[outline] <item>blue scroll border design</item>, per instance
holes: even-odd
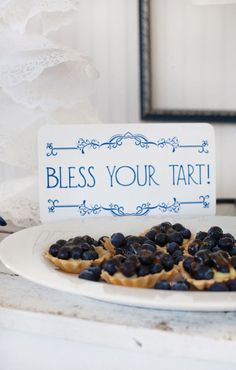
[[[172,152],[174,152],[178,149],[197,149],[199,153],[203,153],[207,154],[209,151],[209,145],[208,140],[204,139],[201,143],[197,144],[181,144],[177,136],[166,138],[161,138],[154,141],[149,139],[142,134],[136,133],[134,134],[128,131],[123,134],[118,134],[114,135],[109,139],[107,141],[101,142],[95,139],[89,139],[79,138],[74,146],[57,147],[51,142],[46,143],[46,156],[57,156],[59,151],[74,150],[78,150],[81,154],[85,154],[86,150],[91,149],[96,150],[105,147],[110,150],[119,148],[123,145],[124,141],[128,140],[132,140],[136,146],[142,149],[147,149],[153,146],[162,149],[167,147],[171,149]]]
[[[81,216],[96,215],[102,212],[112,214],[113,216],[117,216],[121,217],[126,216],[144,216],[149,214],[156,209],[162,213],[170,212],[168,213],[178,214],[182,206],[191,205],[199,205],[205,208],[209,208],[210,203],[209,201],[210,195],[200,195],[198,200],[192,201],[179,201],[174,197],[172,201],[168,203],[162,202],[152,205],[151,203],[147,202],[136,206],[135,211],[131,212],[127,212],[124,206],[122,205],[111,203],[107,206],[101,205],[102,204],[87,205],[86,199],[79,204],[61,204],[58,199],[48,199],[48,213],[55,213],[56,210],[60,208],[76,208]]]

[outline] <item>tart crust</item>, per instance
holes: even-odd
[[[222,273],[213,268],[214,275],[213,279],[205,280],[199,280],[192,278],[190,274],[185,270],[183,266],[183,262],[180,262],[178,266],[179,271],[181,275],[185,278],[190,285],[198,290],[206,290],[210,287],[215,283],[219,283],[227,282],[236,278],[236,270],[231,266],[230,265],[229,272],[230,273]]]
[[[44,255],[47,259],[51,261],[57,267],[65,272],[70,273],[78,274],[82,272],[85,269],[93,264],[94,265],[100,265],[111,257],[111,254],[107,250],[102,247],[94,247],[99,256],[99,258],[94,260],[84,260],[80,259],[76,260],[71,258],[69,260],[65,260],[54,257],[46,251]]]
[[[145,276],[136,277],[138,276],[136,275],[132,275],[134,276],[127,278],[129,277],[124,276],[121,272],[116,272],[113,276],[108,273],[107,271],[103,270],[102,269],[101,278],[108,283],[115,285],[127,286],[128,287],[149,288],[153,288],[156,283],[157,282],[163,279],[168,280],[172,280],[178,272],[177,268],[175,266],[173,269],[167,272],[168,271],[163,270],[159,273],[153,274],[149,274]]]

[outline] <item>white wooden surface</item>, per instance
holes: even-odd
[[[67,368],[85,370],[93,368],[99,369],[141,369],[145,367],[151,369],[186,369],[233,370],[236,366],[236,312],[209,313],[164,311],[116,305],[97,301],[83,297],[68,294],[41,286],[26,280],[10,271],[0,263],[0,370],[63,369]],[[235,215],[235,207],[218,207],[218,214]],[[10,226],[2,231],[12,231],[16,228]],[[0,232],[0,239],[4,238],[8,234]]]

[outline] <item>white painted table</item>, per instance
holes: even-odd
[[[181,369],[236,370],[236,312],[208,313],[163,311],[114,305],[49,289],[30,282],[12,273],[0,263],[0,370],[53,370],[70,369],[75,370],[109,369],[113,370],[130,369]],[[0,234],[2,239],[7,234]]]

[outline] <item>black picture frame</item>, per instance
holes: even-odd
[[[152,74],[151,51],[151,26],[150,22],[151,2],[152,0],[139,0],[139,33],[140,55],[140,98],[141,120],[145,121],[178,122],[199,122],[222,123],[236,123],[236,111],[217,111],[209,110],[205,111],[193,110],[166,110],[158,109],[152,106]]]

